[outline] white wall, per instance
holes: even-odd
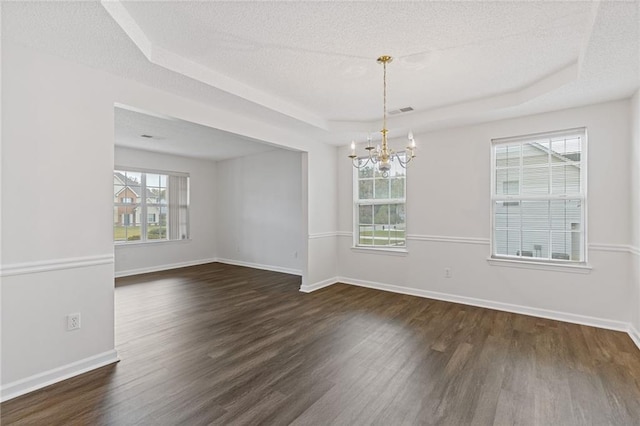
[[[631,299],[634,306],[634,312],[632,325],[636,329],[631,331],[640,346],[640,90],[635,93],[631,101],[631,153],[630,157],[631,167],[631,186],[630,190],[631,210],[631,263],[631,282],[632,290]]]
[[[85,361],[95,356],[102,362],[115,360],[113,318],[113,245],[110,233],[112,177],[114,121],[113,102],[109,102],[111,87],[91,71],[79,72],[63,63],[27,53],[3,41],[2,58],[2,268],[2,398],[31,386],[37,374],[45,374],[44,382],[58,368]],[[65,315],[75,312],[82,313],[82,329],[71,332],[65,330]]]
[[[114,104],[119,103],[235,133],[306,152],[307,187],[303,189],[308,215],[303,226],[310,233],[335,232],[336,192],[334,171],[336,149],[309,139],[306,135],[269,124],[228,109],[226,105],[210,106],[43,53],[3,40],[2,49],[2,260],[2,313],[2,399],[116,359],[114,348],[113,287],[114,282],[111,197],[114,160]],[[306,249],[303,281],[316,282],[334,276],[335,250],[317,246],[309,240]],[[65,314],[82,312],[82,329],[71,332],[65,331]]]
[[[629,104],[627,100],[417,135],[419,146],[418,156],[408,172],[407,191],[407,231],[412,236],[407,243],[408,252],[406,256],[375,254],[352,249],[352,166],[346,157],[347,147],[339,152],[339,229],[347,232],[339,238],[339,274],[346,281],[369,285],[395,285],[397,290],[514,310],[621,328],[631,320],[630,290],[627,246],[629,242]],[[490,207],[490,139],[583,126],[588,128],[588,208],[589,264],[594,268],[587,274],[519,268],[489,265]],[[444,278],[444,268],[451,268],[452,278]]]
[[[216,256],[216,224],[218,220],[216,214],[216,162],[149,152],[120,147],[115,147],[115,166],[187,173],[190,173],[190,240],[115,245],[115,275],[121,276],[144,272],[213,261]]]
[[[302,232],[302,153],[287,150],[277,149],[258,155],[253,155],[218,162],[217,177],[215,181],[217,188],[216,217],[218,240],[218,257],[221,261],[265,268],[302,275],[301,248],[306,242],[306,236]]]

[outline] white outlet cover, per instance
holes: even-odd
[[[80,313],[73,313],[75,314],[71,314],[67,315],[67,331],[79,329],[81,326],[81,320]]]

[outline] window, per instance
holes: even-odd
[[[114,241],[119,242],[166,240],[177,240],[189,238],[188,221],[189,191],[189,175],[161,172],[145,172],[119,169],[114,171]]]
[[[586,209],[586,132],[584,128],[513,138],[492,140],[492,257],[500,258],[563,263],[586,263],[585,213]]]
[[[396,162],[392,162],[392,166],[388,178],[384,178],[380,172],[371,164],[360,169],[354,169],[354,211],[355,221],[354,244],[358,247],[404,247],[406,239],[405,197],[406,179],[406,170]],[[367,159],[360,159],[361,164]]]

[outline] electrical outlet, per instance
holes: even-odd
[[[451,278],[451,269],[449,268],[445,268],[444,271],[444,277],[447,278]]]
[[[76,329],[80,329],[81,325],[81,317],[80,313],[75,313],[67,315],[67,331],[76,330]]]

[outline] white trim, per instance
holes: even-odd
[[[193,240],[190,238],[186,238],[184,239],[177,239],[173,240],[163,239],[144,240],[122,241],[114,241],[114,247],[118,248],[121,247],[149,246],[150,245],[172,244],[183,243],[191,243]]]
[[[166,264],[128,270],[114,272],[116,278],[147,273],[156,272],[180,268],[199,265],[216,262],[218,260],[215,258],[211,258],[207,259],[203,259],[192,261],[182,262],[170,264]]]
[[[337,231],[336,234],[337,236],[342,237],[352,237],[353,235],[354,234],[350,231]]]
[[[629,246],[629,252],[633,255],[640,256],[640,248],[633,246]]]
[[[629,245],[613,244],[593,243],[589,243],[588,247],[590,250],[608,252],[623,252],[632,253],[633,248]]]
[[[316,239],[333,237],[337,236],[337,233],[335,232],[326,232],[322,233],[309,234],[307,239]]]
[[[230,259],[219,258],[214,261],[221,263],[232,265],[252,268],[277,272],[301,276],[302,272],[301,270],[277,266],[260,264]]]
[[[640,332],[632,325],[630,325],[628,331],[629,336],[638,348],[639,350],[640,348]]]
[[[308,285],[304,285],[304,284],[300,287],[300,291],[304,293],[310,293],[319,289],[330,286],[336,283],[337,282],[337,278],[333,277],[335,278],[331,278],[312,284]]]
[[[433,299],[479,307],[526,315],[601,328],[627,332],[629,329],[629,324],[625,322],[575,314],[530,307],[499,302],[425,290],[368,281],[344,277],[336,277],[337,282],[391,292]]]
[[[409,252],[405,246],[398,248],[382,246],[370,246],[372,247],[364,246],[352,246],[351,251],[358,253],[375,254],[379,254],[397,256],[407,256]]]
[[[448,236],[427,235],[413,234],[408,234],[406,237],[407,240],[418,241],[440,242],[453,243],[470,244],[487,245],[491,244],[489,238],[468,237]]]
[[[74,362],[22,379],[7,384],[1,387],[0,392],[0,401],[3,402],[36,390],[81,374],[120,361],[117,352],[115,349]]]
[[[0,277],[28,274],[85,267],[109,264],[114,264],[114,254],[89,256],[81,257],[57,259],[51,260],[28,262],[4,265],[0,266]]]
[[[553,263],[533,261],[529,261],[517,259],[487,258],[487,261],[490,265],[525,269],[546,270],[560,272],[566,272],[586,274],[591,273],[592,267],[587,264],[571,264]]]

